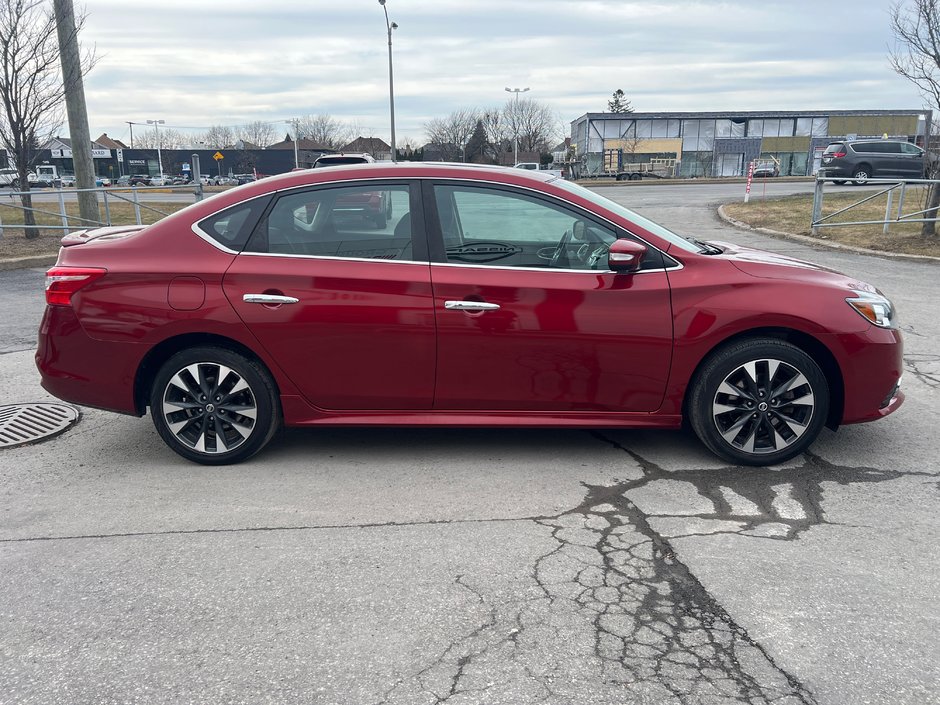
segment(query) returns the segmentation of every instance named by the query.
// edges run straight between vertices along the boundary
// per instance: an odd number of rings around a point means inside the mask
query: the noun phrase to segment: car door
[[[899,143],[901,151],[901,161],[904,174],[911,178],[924,178],[925,172],[924,151],[915,145],[910,143]]]
[[[606,249],[623,232],[562,201],[513,187],[438,182],[427,186],[432,257],[431,274],[438,334],[435,410],[567,412],[614,411],[652,411],[661,406],[671,360],[673,331],[669,287],[662,254],[652,249],[646,270],[633,274],[617,274],[607,269]]]
[[[311,404],[326,410],[364,410],[431,409],[435,368],[435,329],[426,243],[418,191],[410,183],[382,181],[291,190],[278,195],[254,230],[244,251],[236,258],[224,277],[223,288],[239,316]],[[348,204],[366,200],[371,193],[383,193],[392,199],[397,217],[379,229],[367,213],[349,209]]]

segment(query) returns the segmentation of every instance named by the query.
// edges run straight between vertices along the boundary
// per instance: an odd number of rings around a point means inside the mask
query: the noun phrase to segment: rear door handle
[[[291,296],[266,294],[243,294],[243,301],[247,303],[253,303],[273,305],[284,304],[295,304],[299,302],[299,299]]]
[[[500,309],[500,305],[491,303],[474,301],[463,301],[452,300],[445,301],[444,308],[448,310],[477,311],[492,311]]]

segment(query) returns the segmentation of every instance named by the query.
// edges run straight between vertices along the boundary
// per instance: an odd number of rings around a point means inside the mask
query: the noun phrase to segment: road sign
[[[224,159],[224,157],[222,153],[217,151],[213,156],[213,159],[217,161],[217,162],[223,159]]]

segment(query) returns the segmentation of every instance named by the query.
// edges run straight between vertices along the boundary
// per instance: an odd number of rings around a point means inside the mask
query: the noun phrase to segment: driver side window
[[[607,248],[617,238],[613,230],[585,219],[573,210],[518,192],[495,188],[455,185],[435,185],[434,191],[443,237],[447,263],[514,267],[607,270]]]

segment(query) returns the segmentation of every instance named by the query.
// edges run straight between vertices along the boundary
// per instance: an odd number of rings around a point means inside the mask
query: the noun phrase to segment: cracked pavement
[[[201,468],[183,463],[163,447],[149,422],[88,410],[80,424],[62,438],[0,453],[0,703],[452,703],[785,704],[872,703],[921,705],[940,702],[940,594],[937,514],[940,507],[937,323],[928,306],[935,266],[846,256],[732,231],[702,213],[708,190],[681,207],[645,188],[634,192],[653,204],[644,212],[669,224],[696,218],[702,236],[743,242],[814,259],[875,282],[899,303],[904,327],[907,402],[899,413],[879,423],[824,433],[811,452],[775,469],[759,470],[722,465],[687,434],[669,432],[349,429],[286,432],[263,456],[234,468]],[[7,319],[8,345],[0,356],[4,403],[43,400],[32,366],[27,323]],[[15,291],[26,291],[36,273],[17,273]]]

